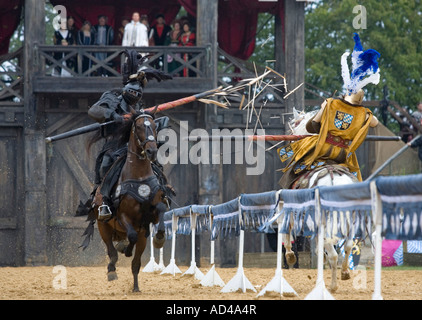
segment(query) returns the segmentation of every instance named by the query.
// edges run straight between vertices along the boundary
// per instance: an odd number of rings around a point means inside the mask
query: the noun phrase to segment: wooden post
[[[305,81],[304,76],[305,61],[304,34],[305,30],[304,25],[304,8],[305,2],[293,0],[286,0],[284,3],[284,20],[285,60],[285,71],[287,79],[288,89],[290,91],[294,89]],[[288,97],[285,101],[285,112],[289,113],[293,112],[293,106],[301,111],[304,107],[304,83],[300,88]],[[288,129],[286,123],[286,131]]]
[[[198,0],[197,3],[197,45],[200,46],[211,45],[210,52],[210,66],[205,66],[206,73],[212,80],[210,89],[217,87],[217,42],[218,20],[218,1]]]
[[[218,1],[198,0],[197,3],[197,45],[211,45],[211,51],[210,58],[211,60],[210,75],[213,79],[212,88],[217,87],[217,46],[218,14]],[[219,199],[219,180],[218,182],[219,170],[218,165],[208,164],[210,165],[201,164],[199,167],[199,200],[201,204],[213,204],[218,203]],[[215,119],[217,113],[216,106],[209,106],[203,109],[203,119],[205,127],[209,132],[212,128],[211,124],[216,123]]]
[[[202,46],[207,45],[211,45],[210,50],[210,62],[209,66],[205,66],[207,77],[211,78],[210,89],[217,87],[217,43],[218,21],[218,1],[201,0],[197,0],[197,45]],[[221,202],[219,174],[219,165],[213,165],[211,160],[211,164],[201,164],[198,166],[199,174],[199,204],[216,204]],[[216,125],[217,110],[217,106],[208,106],[203,108],[200,121],[209,133],[213,128],[212,124]],[[208,239],[204,238],[204,242],[197,238],[197,249],[199,246],[199,251],[197,255],[199,261],[202,252],[210,252],[210,244]],[[221,252],[217,249],[217,255]]]
[[[36,47],[44,42],[45,38],[45,2],[37,0],[25,0],[24,8],[25,12],[24,71],[24,110],[25,114],[24,135],[24,163],[25,170],[24,174],[25,192],[24,227],[25,243],[24,249],[25,253],[24,260],[26,264],[31,265],[47,264],[47,229],[46,225],[47,219],[46,196],[46,151],[44,126],[45,126],[44,114],[40,110],[40,105],[33,91],[33,85],[34,77],[37,72],[39,67],[37,58]]]
[[[284,40],[284,18],[279,15],[275,15],[275,52],[274,56],[276,61],[275,68],[275,70],[281,74],[285,73],[286,72],[285,67],[285,63]]]

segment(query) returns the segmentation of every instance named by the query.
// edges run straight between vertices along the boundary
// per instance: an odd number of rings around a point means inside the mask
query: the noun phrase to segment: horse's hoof
[[[334,293],[335,292],[337,291],[338,287],[336,284],[335,286],[331,286],[330,288],[330,292]]]
[[[108,272],[107,277],[108,277],[108,281],[113,281],[118,279],[117,274],[115,271],[110,271],[112,272]]]
[[[164,231],[158,231],[156,235],[153,238],[153,244],[154,248],[159,249],[161,249],[163,247],[165,242]]]
[[[134,287],[136,288],[133,288],[132,292],[135,293],[140,292],[139,288],[138,287]]]
[[[350,273],[348,270],[346,271],[342,271],[341,274],[341,280],[349,280],[351,278]]]
[[[287,264],[290,266],[288,267],[293,267],[293,266],[296,262],[297,261],[294,252],[290,252],[292,253],[286,253],[286,258]]]
[[[124,253],[126,257],[131,257],[132,255],[132,250],[128,250],[128,247],[127,247]]]

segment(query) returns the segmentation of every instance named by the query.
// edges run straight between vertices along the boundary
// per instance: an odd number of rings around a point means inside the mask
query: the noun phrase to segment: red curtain
[[[23,0],[0,0],[0,55],[8,53],[9,47],[10,39],[18,26],[20,22],[21,15],[22,9],[22,4]]]

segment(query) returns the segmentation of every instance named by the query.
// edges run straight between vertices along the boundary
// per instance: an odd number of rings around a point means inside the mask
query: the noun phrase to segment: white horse
[[[354,183],[356,180],[346,175],[341,175],[335,172],[331,173],[319,178],[315,185],[319,173],[323,170],[326,170],[326,166],[322,166],[312,174],[309,181],[309,185],[324,186],[344,185]],[[325,239],[324,247],[327,253],[329,263],[332,273],[330,289],[332,292],[336,291],[338,287],[337,282],[337,269],[338,255],[334,247],[334,246],[340,239],[335,238],[331,239]],[[297,112],[294,108],[294,118],[289,123],[292,134],[299,135],[306,135],[310,134],[306,129],[306,123],[318,112],[316,111],[306,113],[302,112]],[[345,257],[342,263],[341,274],[341,280],[350,280],[349,257],[353,244],[353,239],[347,239],[344,245]],[[282,237],[286,251],[285,255],[287,263],[291,268],[296,262],[296,256],[292,250],[291,237],[291,231],[293,226],[291,223],[289,234],[283,234]]]

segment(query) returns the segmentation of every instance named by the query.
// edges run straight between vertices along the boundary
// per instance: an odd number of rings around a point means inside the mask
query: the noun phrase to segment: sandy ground
[[[257,293],[250,292],[220,293],[221,287],[202,287],[197,280],[191,276],[171,275],[161,275],[157,273],[140,273],[140,293],[132,293],[132,275],[129,267],[123,266],[117,269],[118,279],[108,283],[106,276],[106,266],[98,267],[67,267],[63,269],[55,269],[51,266],[43,267],[6,267],[0,268],[0,299],[18,300],[60,300],[65,299],[78,300],[82,299],[97,300],[113,299],[120,300],[228,300],[255,300]],[[382,297],[387,300],[422,300],[422,270],[382,270]],[[345,281],[338,280],[339,288],[333,295],[336,300],[352,300],[371,299],[373,291],[373,270],[354,271],[351,280]],[[295,270],[285,270],[283,275],[288,282],[297,292],[298,296],[291,298],[282,298],[278,295],[264,298],[265,299],[284,299],[288,300],[303,299],[314,288],[317,274],[314,269],[297,269]],[[251,268],[244,268],[245,275],[259,292],[274,276],[274,269]],[[227,268],[217,268],[217,272],[226,284],[235,274],[237,269]],[[326,284],[330,283],[330,272],[325,269],[324,278]],[[187,267],[180,266],[182,272],[186,271]],[[207,268],[201,268],[205,275]]]

